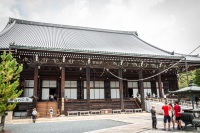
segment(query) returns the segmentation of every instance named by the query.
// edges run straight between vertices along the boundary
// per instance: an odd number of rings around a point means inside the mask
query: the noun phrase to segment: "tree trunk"
[[[0,131],[4,131],[5,119],[7,114],[5,112],[1,117],[1,121],[0,126],[2,126],[2,130]]]

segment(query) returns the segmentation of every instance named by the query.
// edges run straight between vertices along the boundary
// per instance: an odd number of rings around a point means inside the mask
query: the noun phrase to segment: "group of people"
[[[34,124],[36,121],[37,115],[37,111],[35,107],[32,112],[32,118]],[[52,118],[53,114],[53,108],[51,106],[49,110],[50,118]]]
[[[163,110],[164,117],[163,122],[164,120],[164,130],[166,130],[166,125],[168,122],[168,131],[170,131],[170,124],[172,121],[173,127],[174,130],[175,128],[175,123],[177,123],[177,129],[180,130],[182,129],[181,123],[180,119],[181,121],[181,113],[180,115],[181,108],[179,104],[177,103],[179,102],[175,102],[174,106],[170,103],[171,104],[167,104],[167,102],[165,102],[165,106],[164,104],[161,109]],[[155,106],[156,105],[152,105],[152,109],[150,110],[152,117],[152,127],[153,129],[157,129],[156,125],[157,125],[156,111]]]
[[[146,91],[147,98],[150,98],[151,96],[151,94],[147,92]]]

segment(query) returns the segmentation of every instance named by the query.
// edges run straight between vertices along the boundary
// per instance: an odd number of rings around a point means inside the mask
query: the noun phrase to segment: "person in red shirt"
[[[178,101],[176,101],[174,106],[174,110],[175,118],[177,125],[177,126],[180,131],[182,127],[181,124],[181,120],[180,122],[181,118],[181,113],[180,115],[181,108],[179,104],[178,105]]]
[[[170,112],[172,108],[167,104],[167,102],[164,103],[166,104],[162,106],[162,108],[164,115],[164,130],[166,130],[166,124],[168,121],[168,129],[170,132],[170,121],[169,110]]]

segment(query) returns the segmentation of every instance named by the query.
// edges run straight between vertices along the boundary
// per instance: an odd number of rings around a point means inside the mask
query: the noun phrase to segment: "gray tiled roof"
[[[99,29],[91,28],[80,27],[70,26],[66,26],[54,24],[42,23],[22,20],[10,18],[8,23],[5,29],[0,32],[0,49],[9,48],[9,45],[14,42],[14,44],[18,46],[22,46],[34,48],[36,47],[42,49],[54,49],[63,51],[65,50],[82,51],[105,54],[108,53],[117,54],[122,53],[133,56],[134,55],[149,55],[150,57],[179,58],[178,56],[171,55],[171,53],[161,49],[149,44],[142,40],[137,36],[136,32],[120,31]]]
[[[192,62],[194,61],[195,63],[196,61],[200,62],[200,57],[198,56],[199,57],[190,56],[186,56],[186,60]]]
[[[189,55],[177,53],[174,53],[175,56],[182,56],[186,58],[187,62],[200,62],[200,56],[198,55]]]

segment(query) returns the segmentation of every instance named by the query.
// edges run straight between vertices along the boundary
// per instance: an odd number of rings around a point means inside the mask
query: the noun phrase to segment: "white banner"
[[[24,102],[33,102],[33,99],[28,97],[19,97],[13,100],[8,100],[8,102],[19,102],[17,103]]]

